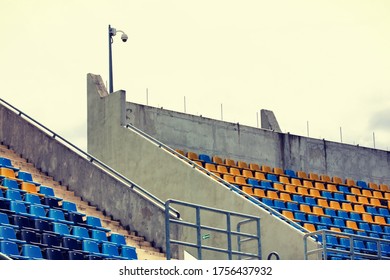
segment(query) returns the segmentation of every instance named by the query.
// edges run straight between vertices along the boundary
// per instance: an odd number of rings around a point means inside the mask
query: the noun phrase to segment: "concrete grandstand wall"
[[[311,138],[241,125],[237,123],[230,123],[198,116],[132,103],[126,101],[126,121],[171,147],[193,152],[219,156],[223,158],[229,158],[287,169],[298,170],[339,177],[376,182],[390,185],[390,153],[386,151]]]
[[[156,247],[165,248],[165,237],[160,231],[156,231],[156,227],[164,230],[165,216],[164,210],[145,196],[111,175],[76,152],[55,139],[55,135],[48,134],[6,106],[0,104],[0,141],[31,162],[38,168],[66,186],[87,201],[118,221],[123,225],[145,237],[149,241],[153,242]],[[173,234],[177,236],[177,228],[172,228]]]
[[[193,168],[181,159],[135,132],[124,127],[130,116],[129,106],[125,103],[125,91],[118,91],[107,96],[100,89],[105,86],[99,76],[88,74],[88,152],[95,156],[144,187],[162,200],[175,199],[203,205],[220,209],[233,211],[261,217],[261,236],[263,259],[272,251],[277,251],[283,259],[304,259],[303,233],[261,208],[250,202],[245,198],[228,189],[221,184],[202,172]],[[203,141],[203,135],[199,135],[192,140],[192,135],[188,141],[194,141],[190,147],[198,149],[203,146],[212,150],[207,141]],[[207,240],[209,246],[220,247],[226,245],[226,239],[218,237],[213,237]],[[222,227],[224,222],[205,215],[202,219],[206,224],[212,224],[216,227]],[[193,220],[194,214],[179,207],[182,219],[189,221]],[[184,232],[182,238],[187,241],[194,241],[194,237],[188,232]],[[204,258],[209,259],[221,258],[210,252]],[[185,140],[179,140],[169,144],[174,147],[183,148],[178,144]],[[173,123],[170,130],[181,129]],[[314,242],[309,242],[309,248],[315,248]],[[273,143],[272,139],[265,139],[266,143]],[[182,127],[183,131],[189,128]]]

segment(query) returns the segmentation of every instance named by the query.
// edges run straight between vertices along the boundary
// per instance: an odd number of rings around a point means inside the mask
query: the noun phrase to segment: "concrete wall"
[[[390,185],[390,153],[385,151],[299,136],[281,133],[206,118],[127,102],[126,107],[126,120],[153,137],[174,148],[202,153],[240,160],[287,169],[300,170],[344,178],[351,178],[355,180],[371,181]]]
[[[127,186],[61,143],[6,107],[0,104],[0,141],[31,162],[39,169],[52,177],[86,200],[117,220],[123,225],[145,237],[158,247],[165,248],[165,237],[157,228],[163,230],[165,226],[164,211],[141,194]],[[172,228],[174,236],[178,235],[177,228]]]
[[[261,217],[261,232],[263,259],[272,251],[278,251],[283,259],[303,259],[303,244],[302,233],[250,202],[245,198],[231,191],[205,174],[194,168],[174,155],[159,147],[134,131],[127,129],[123,126],[126,116],[131,119],[132,113],[136,114],[127,103],[124,108],[125,92],[119,91],[103,97],[95,90],[103,85],[100,76],[88,74],[88,151],[92,154],[145,188],[162,200],[175,199],[207,206]],[[176,146],[180,148],[179,143],[189,143],[191,147],[204,147],[212,152],[212,145],[209,138],[205,137],[208,133],[204,132],[196,137],[188,134],[184,135],[175,134],[179,139],[173,139]],[[202,217],[202,222],[217,227],[223,227],[225,222],[206,215]],[[260,140],[265,145],[275,145],[278,135],[270,134],[266,131],[262,131],[267,137]],[[227,240],[216,236],[205,241],[209,245],[219,247],[225,244]],[[192,221],[195,213],[178,207],[184,220]],[[246,143],[252,141],[249,133],[243,133],[241,138],[239,126],[235,138]],[[187,131],[186,124],[179,122],[170,124],[172,130]],[[184,232],[181,240],[194,241],[194,236],[188,232]],[[226,131],[234,130],[234,125],[226,123],[219,123]],[[199,122],[199,126],[209,129],[209,133],[219,133],[211,127],[206,124]],[[204,257],[212,259],[221,257],[210,253]],[[161,112],[157,109],[151,109],[156,111],[155,115],[143,115],[154,118]],[[240,151],[240,146],[233,149],[234,153]],[[157,131],[160,127],[156,126],[150,129]],[[308,247],[312,248],[314,244],[310,243]],[[219,135],[220,139],[226,135]],[[228,138],[227,142],[232,140]]]

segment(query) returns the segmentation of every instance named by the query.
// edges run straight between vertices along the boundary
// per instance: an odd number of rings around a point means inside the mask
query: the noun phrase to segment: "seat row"
[[[228,158],[223,159],[217,156],[210,156],[206,154],[198,154],[194,152],[185,152],[177,148],[176,151],[189,159],[194,161],[202,166],[206,168],[206,164],[224,166],[228,169],[232,168],[240,170],[242,172],[246,170],[254,172],[263,172],[267,174],[283,175],[292,178],[297,178],[320,182],[330,183],[352,187],[359,187],[365,189],[370,189],[390,192],[389,186],[382,184],[377,184],[373,182],[367,182],[360,180],[356,181],[350,178],[343,179],[336,176],[330,177],[329,175],[323,174],[319,175],[313,172],[307,173],[304,171],[296,171],[288,169],[284,170],[278,167],[271,167],[267,165],[260,165],[256,163],[247,163],[243,161],[238,161]]]

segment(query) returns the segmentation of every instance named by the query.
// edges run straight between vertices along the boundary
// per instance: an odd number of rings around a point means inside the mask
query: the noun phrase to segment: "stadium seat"
[[[38,235],[36,231],[27,229],[21,229],[20,232],[20,236],[21,240],[22,240],[29,244],[40,246],[44,246],[40,241],[40,236]]]
[[[7,189],[6,191],[6,195],[5,195],[7,199],[14,201],[18,201],[24,203],[23,197],[22,196],[19,190],[13,189]]]
[[[337,201],[331,201],[329,202],[329,206],[331,209],[340,210],[341,210],[341,207],[339,202]]]
[[[40,185],[39,188],[39,192],[40,194],[46,196],[44,197],[49,197],[54,198],[58,200],[62,200],[62,199],[55,196],[54,189],[50,187],[42,185]]]
[[[25,241],[18,239],[16,235],[15,228],[8,226],[0,226],[0,239],[2,240],[6,240],[14,242],[19,244],[23,244],[26,243]]]
[[[274,200],[271,199],[266,197],[262,197],[261,200],[261,202],[268,206],[272,208],[274,208]]]
[[[379,188],[377,184],[372,182],[369,182],[368,185],[369,188],[375,190],[379,190]]]
[[[346,200],[347,200],[352,203],[358,203],[356,196],[352,194],[346,194]]]
[[[14,170],[10,168],[0,167],[0,178],[3,178],[16,179],[15,172]]]
[[[290,194],[288,193],[280,193],[279,196],[280,200],[284,201],[285,202],[289,202],[293,201],[291,198]]]
[[[361,214],[366,213],[366,211],[364,205],[359,204],[355,204],[354,207],[354,211]]]
[[[380,190],[382,191],[389,192],[390,190],[389,186],[388,186],[384,184],[380,184],[379,187]]]
[[[261,167],[261,171],[265,173],[272,173],[272,168],[270,166],[266,165],[262,165]]]
[[[285,174],[291,178],[296,178],[296,172],[294,170],[286,169],[284,172]]]
[[[105,258],[107,259],[122,260],[127,260],[127,258],[120,256],[119,253],[118,246],[113,243],[103,243],[102,246],[102,252],[103,254],[109,256]]]
[[[333,181],[331,179],[330,176],[323,174],[320,176],[320,180],[324,182],[329,183]]]
[[[343,185],[343,182],[341,178],[337,176],[333,176],[332,178],[332,182],[338,185]]]
[[[243,169],[243,172],[245,169],[249,169],[249,167],[247,163],[243,161],[237,161],[237,164],[238,168]],[[249,171],[251,170],[246,170]]]
[[[17,181],[9,178],[4,178],[2,182],[2,186],[6,189],[14,189],[18,190],[20,189]]]
[[[330,209],[329,209],[329,205],[327,200],[326,199],[322,199],[321,198],[317,199],[317,204],[320,206],[325,208],[325,210],[327,209],[332,210]]]
[[[288,177],[284,176],[279,176],[279,182],[283,184],[291,184],[290,181],[290,179]]]
[[[303,180],[303,185],[305,188],[309,188],[310,189],[314,188],[313,183],[312,181],[307,180]]]
[[[0,251],[4,254],[12,258],[13,259],[23,260],[27,260],[30,259],[21,255],[20,256],[19,248],[17,244],[17,243],[11,241],[5,240],[0,240]]]
[[[235,161],[233,159],[225,158],[224,163],[226,165],[230,167],[235,167],[236,165]]]
[[[65,218],[64,212],[58,209],[49,209],[48,215],[52,220],[56,222],[65,223],[69,225],[73,225],[75,223],[72,221],[70,221]]]
[[[187,152],[186,156],[187,156],[188,159],[193,160],[199,160],[198,154],[194,152]]]
[[[300,170],[296,172],[297,177],[301,178],[302,179],[308,179],[307,173],[301,170]]]
[[[31,221],[29,217],[21,215],[16,214],[12,214],[14,215],[10,216],[10,219],[14,225],[18,227],[20,229],[24,228],[28,228],[33,229],[34,227],[34,226]]]
[[[279,191],[282,192],[286,192],[285,188],[284,186],[286,185],[279,183],[273,183],[273,187],[274,189]]]
[[[255,163],[250,163],[249,165],[249,169],[252,169],[250,170],[257,172],[255,171],[260,171],[261,170],[259,165]]]
[[[85,260],[84,255],[81,251],[68,251],[68,254],[69,260]]]
[[[42,233],[46,232],[53,233],[52,223],[50,221],[46,220],[38,219],[34,219],[33,221],[34,227],[36,230]]]
[[[250,170],[244,169],[243,171],[242,169],[242,174],[245,178],[250,179],[254,179],[255,177],[253,176],[253,172]]]
[[[0,212],[0,226],[14,227],[12,228],[16,229],[19,228],[15,225],[11,224],[9,218],[7,214]]]
[[[24,244],[23,246],[22,244],[22,250],[21,252],[22,256],[26,257],[31,260],[42,260],[43,258],[42,252],[40,247],[35,245],[28,244]]]
[[[222,158],[221,158],[217,156],[213,156],[212,158],[212,162],[218,165],[224,165]]]
[[[46,246],[49,247],[54,248],[58,248],[63,250],[66,249],[61,246],[62,241],[61,238],[53,233],[43,232],[41,236],[41,243]]]
[[[46,259],[51,260],[64,260],[64,258],[63,251],[59,249],[55,248],[46,248],[45,251]]]
[[[229,174],[229,172],[226,166],[222,165],[217,165],[217,172],[221,174],[221,175],[225,174]]]
[[[258,198],[262,198],[266,197],[266,194],[264,190],[262,189],[254,188],[254,191],[252,196],[254,196]]]
[[[82,244],[83,251],[87,253],[87,257],[90,259],[94,260],[101,259],[105,259],[109,257],[107,254],[105,254],[101,253],[99,247],[98,243],[92,240],[83,239]]]
[[[267,181],[265,174],[261,172],[255,172],[255,179],[256,179],[260,181]]]
[[[0,167],[9,168],[7,169],[12,169],[14,171],[19,171],[19,168],[13,166],[12,161],[11,163],[11,159],[4,157],[0,157]]]
[[[315,225],[310,223],[305,223],[304,222],[303,227],[309,231],[309,232],[313,232],[317,230]]]
[[[48,217],[46,212],[45,208],[39,205],[31,205],[30,208],[30,214],[33,215],[34,218],[37,218],[50,221],[54,221],[54,219],[50,217]]]
[[[138,260],[137,251],[136,253],[136,248],[131,246],[122,246],[121,249],[121,256],[129,260]]]
[[[69,228],[66,224],[55,222],[52,223],[53,227],[53,232],[57,234],[62,237],[74,237],[70,234],[70,230]]]
[[[242,189],[243,192],[251,196],[252,196],[254,195],[253,188],[249,186],[243,186]]]
[[[380,199],[384,199],[384,197],[382,191],[378,191],[376,190],[374,191],[373,192],[373,196],[376,198]]]
[[[332,184],[327,184],[326,187],[327,190],[331,192],[338,193],[336,192],[340,192],[337,187],[336,185]]]
[[[68,250],[71,251],[77,251],[81,252],[82,250],[82,246],[81,241],[74,237],[67,236],[63,236],[65,237],[62,237],[62,246]]]
[[[42,204],[42,202],[39,196],[31,193],[27,193],[24,195],[24,199],[25,203],[33,204],[34,205],[38,205],[45,208],[46,209],[51,208],[49,207],[51,206]]]
[[[356,222],[360,222],[363,221],[361,217],[361,214],[359,213],[351,212],[350,215],[350,219],[356,221]]]
[[[323,183],[319,182],[315,182],[314,184],[314,188],[320,191],[322,191],[326,190],[325,185]]]
[[[206,163],[212,163],[212,161],[209,155],[205,154],[199,154],[199,156],[198,157],[201,162]]]
[[[350,187],[356,186],[356,184],[354,180],[350,178],[346,178],[345,180],[345,184],[348,186],[352,186]]]
[[[111,233],[109,239],[109,241],[116,244],[120,246],[126,245],[126,240],[124,235],[117,233]]]
[[[35,194],[39,196],[44,197],[44,195],[40,193],[38,193],[37,188],[38,187],[34,184],[29,182],[21,182],[20,189],[25,192]]]
[[[71,229],[72,236],[73,236],[81,240],[94,240],[91,237],[89,232],[87,228],[79,226],[73,226]]]
[[[273,173],[279,175],[283,175],[284,173],[283,169],[279,167],[274,167],[273,169]]]
[[[264,189],[268,190],[272,190],[273,188],[270,182],[268,181],[260,181],[260,186]]]
[[[282,214],[287,218],[293,221],[296,221],[294,216],[293,212],[286,210],[282,210]]]
[[[390,212],[388,208],[378,208],[379,214],[380,215],[390,217]]]
[[[345,194],[351,194],[351,190],[349,186],[341,185],[338,186],[339,191],[343,192]]]
[[[31,218],[35,217],[35,216],[28,213],[27,210],[26,206],[23,202],[15,201],[11,201],[10,204],[10,210],[14,212],[16,214],[24,216]]]
[[[359,180],[357,181],[356,182],[356,186],[357,186],[363,189],[369,189],[368,185],[365,181]]]

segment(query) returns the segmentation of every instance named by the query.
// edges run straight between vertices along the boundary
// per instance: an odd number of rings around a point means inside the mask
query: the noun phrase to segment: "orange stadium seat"
[[[332,182],[338,185],[339,184],[343,184],[343,182],[341,178],[336,176],[335,176],[333,177],[332,178]]]
[[[224,160],[224,164],[228,166],[235,167],[236,165],[235,161],[232,159],[227,158]]]
[[[249,168],[247,163],[243,161],[238,161],[237,164],[238,167],[242,169],[248,169]]]
[[[272,173],[272,168],[271,167],[266,165],[262,165],[261,167],[261,171],[267,173]]]
[[[242,171],[242,175],[247,178],[255,178],[252,171],[250,170],[245,169],[243,170]]]
[[[257,180],[264,181],[268,181],[266,178],[264,173],[260,172],[255,172],[255,177]]]
[[[221,158],[217,156],[213,156],[212,159],[213,162],[218,165],[224,165],[222,158]]]
[[[187,152],[187,158],[191,160],[199,160],[198,154],[193,152]]]
[[[3,177],[12,179],[16,179],[15,172],[15,171],[9,168],[3,167],[1,167],[0,170],[0,178]]]
[[[303,186],[307,188],[314,188],[313,183],[312,181],[304,180],[303,182]]]
[[[326,190],[325,185],[323,183],[319,182],[315,182],[314,187],[318,190]]]
[[[237,176],[242,176],[242,175],[239,169],[234,167],[230,167],[229,169],[229,173],[232,175]]]
[[[320,176],[321,181],[329,183],[333,182],[332,181],[330,177],[331,176],[325,175],[324,174]]]
[[[283,175],[284,175],[284,173],[283,169],[278,167],[274,167],[273,170],[274,174]]]
[[[297,177],[299,177],[303,179],[308,179],[307,173],[303,171],[297,171]]]
[[[258,164],[254,163],[250,163],[249,166],[249,168],[253,171],[261,171],[260,166]]]
[[[279,182],[285,184],[290,184],[290,179],[288,177],[284,176],[279,176]]]

